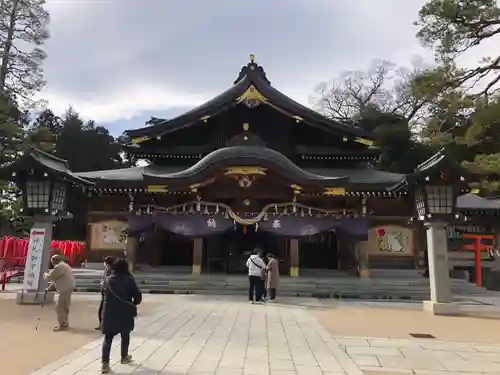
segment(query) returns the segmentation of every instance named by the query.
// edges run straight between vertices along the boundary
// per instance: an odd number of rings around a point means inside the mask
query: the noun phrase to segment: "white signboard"
[[[30,234],[26,262],[24,274],[23,290],[37,290],[40,276],[44,243],[45,235],[46,233],[44,228],[40,229],[32,228]]]

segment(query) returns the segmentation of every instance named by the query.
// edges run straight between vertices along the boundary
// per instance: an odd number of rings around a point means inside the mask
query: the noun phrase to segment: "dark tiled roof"
[[[10,180],[12,176],[12,173],[31,168],[34,166],[44,168],[48,171],[67,179],[77,184],[85,186],[90,186],[94,184],[71,171],[66,160],[55,156],[35,148],[31,148],[18,160],[11,164],[4,167],[0,170],[0,177]]]
[[[492,210],[496,210],[500,211],[500,201],[487,199],[471,193],[459,196],[457,200],[457,207],[462,210],[486,210],[484,211]]]
[[[169,120],[155,120],[152,125],[139,129],[127,130],[126,133],[131,137],[156,137],[161,135],[195,123],[205,116],[212,116],[225,111],[238,104],[237,99],[252,85],[264,96],[268,99],[270,105],[297,116],[301,117],[307,123],[321,128],[356,137],[360,137],[371,140],[373,137],[362,128],[349,123],[345,123],[329,119],[315,111],[302,105],[274,88],[270,83],[263,71],[262,67],[251,61],[247,66],[243,68],[238,79],[231,88],[207,102],[179,116]]]
[[[329,184],[333,184],[341,186],[349,180],[348,176],[325,176],[316,174],[305,170],[299,167],[285,156],[277,151],[268,148],[252,146],[232,146],[219,149],[209,154],[192,166],[184,170],[172,173],[171,172],[165,173],[159,168],[155,171],[149,170],[144,172],[145,179],[161,179],[173,181],[180,180],[184,180],[188,182],[195,182],[200,179],[204,179],[217,168],[218,169],[235,165],[257,165],[275,170],[302,184],[316,183],[320,185]]]
[[[333,169],[311,168],[307,168],[308,171],[326,176],[333,176],[342,175],[349,176],[349,182],[353,184],[382,184],[391,185],[400,181],[405,175],[373,169]]]

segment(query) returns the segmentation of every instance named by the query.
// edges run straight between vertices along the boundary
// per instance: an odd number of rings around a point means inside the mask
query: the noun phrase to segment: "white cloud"
[[[48,7],[52,15],[51,36],[46,49],[49,56],[45,64],[47,87],[41,94],[57,114],[63,113],[70,104],[83,116],[101,123],[113,123],[147,113],[151,116],[174,107],[193,107],[229,88],[250,53],[255,53],[257,62],[263,65],[273,85],[306,106],[315,86],[321,81],[329,80],[346,70],[362,70],[368,68],[372,59],[390,59],[401,65],[409,64],[414,55],[423,55],[429,60],[430,52],[421,48],[415,37],[416,28],[412,25],[424,0],[403,1],[399,0],[287,0],[287,6],[267,0],[254,0],[250,2],[236,2],[232,0],[194,0],[186,1],[148,0],[48,0]],[[478,52],[474,52],[465,62],[477,60]],[[500,46],[492,45],[490,50],[498,50]]]
[[[56,114],[61,115],[71,106],[85,119],[92,119],[100,123],[108,123],[120,120],[129,120],[139,113],[147,111],[152,113],[166,110],[177,107],[194,107],[201,103],[210,99],[210,95],[199,95],[177,92],[160,87],[143,86],[145,87],[130,87],[124,90],[101,97],[97,95],[89,99],[80,98],[77,94],[52,92],[48,90],[43,93],[42,97],[48,101],[48,107],[52,109]]]

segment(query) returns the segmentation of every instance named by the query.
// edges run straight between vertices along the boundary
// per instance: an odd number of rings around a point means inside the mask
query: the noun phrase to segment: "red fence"
[[[5,290],[6,283],[9,278],[20,275],[24,268],[27,256],[29,239],[25,238],[21,239],[13,237],[4,237],[0,239],[0,278],[1,290]],[[85,245],[85,243],[80,241],[60,241],[52,240],[50,247],[67,258],[70,265],[76,265],[75,263],[83,260]]]
[[[11,267],[24,267],[28,250],[28,246],[29,238],[2,237],[4,238],[0,238],[0,260],[3,260],[4,266]],[[69,259],[69,265],[76,265],[75,262],[82,260],[84,255],[85,243],[80,241],[59,241],[53,240],[50,245],[51,249],[55,250],[62,255]]]

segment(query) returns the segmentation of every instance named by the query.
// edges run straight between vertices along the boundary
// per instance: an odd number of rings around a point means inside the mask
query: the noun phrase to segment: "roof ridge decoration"
[[[233,83],[235,85],[247,77],[252,76],[258,76],[262,80],[271,86],[271,83],[268,78],[262,66],[258,65],[255,61],[255,55],[251,53],[250,58],[250,62],[246,65],[242,67],[239,74],[237,78]]]

